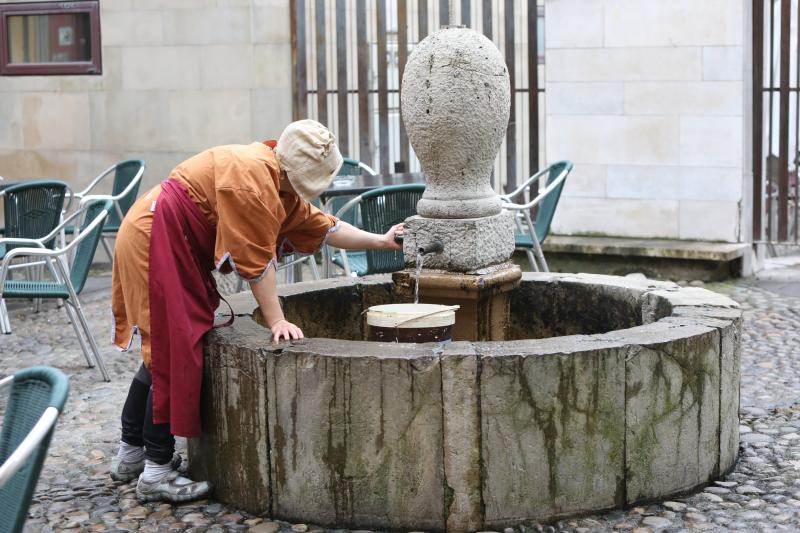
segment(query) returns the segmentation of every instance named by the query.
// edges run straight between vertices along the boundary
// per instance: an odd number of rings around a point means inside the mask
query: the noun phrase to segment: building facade
[[[541,151],[547,162],[566,158],[574,162],[552,229],[558,234],[744,242],[753,241],[753,135],[752,0],[542,0],[545,21]],[[292,11],[298,0],[100,0],[102,75],[0,75],[0,174],[11,180],[54,177],[68,181],[76,190],[109,164],[124,158],[144,158],[148,164],[144,188],[160,181],[177,162],[211,145],[275,138],[293,115]],[[496,33],[504,6],[511,4],[522,14],[533,4],[520,0],[464,1],[477,21],[488,4],[492,6]],[[518,48],[525,47],[524,19],[517,21]],[[797,33],[798,0],[791,0],[792,31]],[[407,0],[409,18],[415,19],[421,0]],[[431,1],[424,4],[434,15],[443,3]],[[354,11],[358,0],[345,0],[348,11]],[[513,125],[525,139],[526,123]],[[415,26],[409,34],[409,48],[418,32]],[[397,9],[397,0],[388,0],[388,10]],[[330,13],[338,2],[325,0]],[[335,132],[337,126],[331,113],[328,121]],[[503,174],[503,160],[495,169]],[[313,104],[306,112],[314,118]]]
[[[102,54],[102,75],[0,76],[0,174],[8,180],[43,178],[62,178],[77,190],[108,166],[122,159],[142,158],[147,164],[142,190],[161,181],[176,164],[200,150],[217,144],[242,143],[276,137],[291,119],[291,53],[288,0],[103,0],[99,1]]]
[[[570,159],[575,163],[553,225],[556,233],[737,242],[749,240],[751,170],[748,155],[749,88],[752,82],[749,70],[749,3],[741,0],[548,0],[546,4],[547,160]]]

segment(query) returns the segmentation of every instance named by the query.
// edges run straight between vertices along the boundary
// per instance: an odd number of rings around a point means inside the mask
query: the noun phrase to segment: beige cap
[[[278,140],[275,153],[290,182],[295,190],[303,199],[310,201],[320,196],[328,187],[343,165],[343,158],[337,146],[335,136],[322,123],[309,119],[289,123]]]

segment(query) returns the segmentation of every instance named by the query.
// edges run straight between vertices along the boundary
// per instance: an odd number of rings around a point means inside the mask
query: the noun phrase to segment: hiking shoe
[[[146,482],[140,477],[136,489],[136,498],[141,502],[165,501],[172,503],[177,503],[184,502],[201,498],[207,495],[211,489],[210,483],[206,481],[196,482],[181,476],[176,470],[172,470],[168,475],[156,482],[150,483]]]
[[[122,460],[116,455],[112,460],[110,471],[111,478],[115,481],[128,482],[138,477],[143,472],[145,464],[144,456],[141,461],[133,462],[127,462]],[[175,451],[171,464],[173,470],[179,468],[182,462],[182,458],[180,454]]]

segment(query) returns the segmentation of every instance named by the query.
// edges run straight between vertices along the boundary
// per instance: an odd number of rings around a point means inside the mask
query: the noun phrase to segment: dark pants
[[[131,384],[127,398],[124,405],[121,418],[122,430],[122,441],[133,446],[144,446],[146,459],[162,465],[171,462],[174,453],[175,441],[168,423],[158,424],[153,424],[151,374],[143,364],[136,374]]]

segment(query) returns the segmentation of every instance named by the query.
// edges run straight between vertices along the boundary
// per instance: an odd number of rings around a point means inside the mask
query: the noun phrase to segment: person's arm
[[[274,341],[280,341],[282,337],[287,340],[304,338],[303,333],[300,328],[285,319],[277,294],[276,283],[276,272],[275,268],[269,268],[268,272],[258,281],[250,283],[250,288],[260,308],[265,321],[272,332]],[[335,247],[347,249],[373,249],[402,250],[402,245],[394,241],[395,235],[403,235],[403,224],[396,224],[384,235],[370,233],[359,229],[345,222],[340,221],[338,229],[328,235],[328,243]]]
[[[274,341],[280,341],[282,336],[286,340],[303,338],[303,334],[300,328],[285,319],[277,294],[276,285],[276,268],[269,268],[267,273],[259,280],[250,284],[251,291],[259,305],[263,316],[268,326],[272,332]]]
[[[375,234],[361,230],[343,221],[339,221],[339,226],[337,230],[329,234],[327,243],[337,248],[350,249],[372,249],[401,250],[403,245],[395,242],[394,237],[403,235],[403,224],[401,223],[394,226],[385,234]]]

